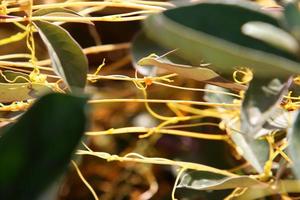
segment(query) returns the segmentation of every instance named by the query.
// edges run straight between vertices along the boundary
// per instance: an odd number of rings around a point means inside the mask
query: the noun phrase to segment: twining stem
[[[106,44],[94,46],[83,49],[83,53],[87,55],[90,54],[94,54],[104,52],[115,51],[119,50],[126,49],[130,48],[130,43],[120,43],[116,44]],[[45,59],[47,60],[42,60],[37,62],[37,65],[42,66],[46,65],[50,65],[51,64],[51,60],[49,59]]]
[[[237,177],[238,175],[232,173],[225,170],[223,170],[208,166],[196,163],[187,162],[181,161],[177,161],[161,158],[155,158],[145,157],[136,153],[131,153],[126,155],[122,157],[117,155],[113,155],[103,152],[97,152],[82,150],[78,150],[76,154],[81,155],[89,155],[98,157],[109,161],[131,162],[149,164],[168,165],[188,169],[200,171],[204,171],[219,174],[226,176],[233,177]]]
[[[233,104],[223,103],[219,103],[205,102],[186,100],[172,100],[154,99],[101,99],[99,100],[90,100],[89,102],[90,104],[109,103],[125,103],[129,102],[134,103],[178,103],[189,104],[206,106],[219,107],[217,106],[228,107],[239,107],[239,105],[237,104],[231,103]]]
[[[173,85],[168,84],[154,81],[153,83],[159,85],[176,89],[185,90],[194,91],[207,92],[227,95],[239,98],[240,100],[241,96],[240,95],[228,92],[221,91],[217,90],[204,89],[200,88],[195,88],[185,87]]]
[[[166,9],[165,8],[158,6],[147,5],[143,4],[131,3],[127,1],[112,2],[106,1],[91,1],[89,2],[71,2],[57,3],[34,5],[32,7],[33,10],[42,9],[56,8],[58,7],[62,8],[69,7],[79,7],[102,6],[112,7],[123,8],[128,8],[146,10],[162,11]],[[7,13],[19,12],[22,11],[22,7],[16,7],[14,8],[9,8],[7,9]]]
[[[155,132],[163,134],[174,135],[180,136],[189,137],[200,139],[215,140],[227,140],[230,138],[226,135],[221,135],[204,133],[187,131],[180,130],[176,130],[163,128],[164,129],[159,129],[155,130]],[[114,129],[114,128],[104,131],[96,131],[86,132],[85,134],[89,136],[93,136],[110,135],[122,134],[131,133],[146,133],[154,129],[155,128],[137,127],[126,127],[124,128],[120,128]]]
[[[92,187],[87,181],[82,174],[79,168],[75,162],[75,161],[72,160],[71,162],[75,169],[78,175],[83,182],[90,191],[92,194],[95,200],[99,200],[99,199],[96,193]]]
[[[52,16],[35,16],[31,18],[31,21],[35,21],[42,20],[48,21],[67,22],[78,22],[78,23],[82,22],[98,21],[117,22],[131,21],[142,20],[146,18],[147,16],[142,15],[140,16],[124,17],[120,17],[112,15],[113,16],[94,17],[62,17],[56,16],[58,17]],[[17,17],[15,18],[11,18],[1,19],[0,22],[1,23],[23,22],[27,21],[27,19],[22,17]]]
[[[35,67],[32,63],[26,62],[18,62],[4,61],[0,61],[0,65],[5,66],[18,67],[25,68],[29,68],[34,69]],[[48,71],[53,71],[53,69],[48,67],[36,66],[38,69]]]
[[[0,56],[0,60],[7,60],[12,59],[27,58],[31,58],[31,55],[29,54],[23,53],[19,53],[21,54],[12,54],[2,55]]]

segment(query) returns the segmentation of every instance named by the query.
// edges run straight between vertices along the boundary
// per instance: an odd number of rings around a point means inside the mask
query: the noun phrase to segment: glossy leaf
[[[269,148],[268,143],[264,140],[260,140],[256,139],[252,136],[247,135],[243,134],[239,131],[240,127],[240,122],[232,123],[232,119],[227,117],[227,116],[221,119],[227,124],[231,124],[230,129],[231,130],[229,134],[232,140],[235,144],[239,153],[243,158],[249,162],[249,164],[258,172],[262,174],[265,162],[268,160]],[[215,93],[210,93],[206,92],[204,98],[207,102],[222,103],[232,103],[235,98],[227,94]],[[228,92],[223,88],[215,86],[207,85],[206,88],[207,89],[213,90],[221,92]],[[222,112],[231,108],[226,108],[218,107],[217,109]]]
[[[226,103],[230,104],[233,103],[234,99],[236,99],[232,96],[227,94],[225,94],[230,92],[229,90],[222,87],[207,84],[204,89],[212,91],[217,91],[216,93],[214,92],[205,92],[204,97],[203,97],[205,101],[215,103]],[[224,110],[224,108],[218,107],[216,108],[219,110]]]
[[[237,149],[244,159],[248,161],[251,166],[259,173],[263,173],[264,169],[265,162],[268,160],[269,156],[269,146],[267,142],[268,141],[255,139],[254,138],[247,135],[242,134],[235,129],[231,131],[230,136],[234,143],[236,144],[238,148]]]
[[[194,79],[195,80],[214,85],[220,86],[226,88],[230,88],[230,89],[239,91],[240,90],[246,89],[246,87],[227,80],[223,78],[218,74],[212,70],[206,67],[201,67],[191,66],[179,64],[171,63],[173,62],[164,61],[159,57],[150,55],[150,56],[144,58],[139,61],[138,64],[142,66],[156,66],[178,74],[186,78]]]
[[[289,117],[291,113],[282,108],[275,108],[268,120],[267,120],[263,126],[254,136],[256,139],[261,137],[263,136],[270,135],[273,131],[273,135],[275,133],[281,133],[277,131],[285,131],[290,125]]]
[[[185,188],[197,190],[219,190],[234,189],[238,187],[240,188],[258,186],[263,188],[264,184],[251,177],[247,176],[227,177],[219,175],[199,172],[194,172],[192,173],[185,173],[182,177],[181,181],[177,188]]]
[[[285,31],[271,24],[257,21],[252,21],[254,22],[249,22],[243,25],[242,27],[242,31],[244,34],[254,38],[260,40],[280,49],[282,49],[293,54],[297,54],[298,51],[299,53],[299,46],[297,41],[292,35]]]
[[[33,16],[45,16],[62,17],[84,17],[82,16],[76,12],[72,10],[64,8],[47,8],[45,9],[40,9],[34,12],[33,11]],[[85,23],[93,25],[95,24],[91,21],[85,21],[82,23]],[[79,21],[81,22],[83,21]]]
[[[51,59],[54,70],[59,76],[61,76],[69,88],[73,91],[77,89],[84,89],[86,82],[87,76],[88,64],[87,59],[78,43],[69,35],[67,31],[60,27],[45,21],[34,21],[35,24],[41,37],[48,49],[49,54]]]
[[[64,8],[47,8],[45,9],[41,9],[37,10],[32,13],[33,16],[42,16],[47,15],[53,13],[67,13],[72,14],[77,16],[81,16],[79,14],[72,10]]]
[[[242,133],[252,137],[257,133],[276,111],[282,99],[284,94],[286,94],[292,82],[292,77],[287,82],[283,84],[277,79],[272,80],[266,79],[261,80],[257,79],[252,80],[247,91],[246,92],[244,100],[242,105],[241,120],[241,131]]]
[[[287,77],[293,73],[300,73],[300,68],[297,56],[281,49],[276,48],[269,44],[248,36],[242,33],[241,28],[244,24],[253,21],[257,21],[269,24],[278,28],[282,28],[278,19],[260,11],[260,8],[244,1],[234,1],[218,2],[215,1],[186,6],[168,10],[160,14],[150,16],[145,22],[145,29],[148,36],[160,44],[172,48],[179,48],[181,51],[181,56],[197,65],[199,64],[202,59],[213,64],[221,72],[231,74],[234,66],[246,66],[253,69],[256,77],[268,77],[272,76],[279,77]],[[159,29],[159,34],[156,33]]]
[[[286,5],[284,11],[284,21],[286,25],[293,35],[300,41],[300,22],[299,20],[300,16],[300,12],[297,3],[297,1],[293,2],[292,2]]]
[[[81,97],[74,97],[61,94],[50,94],[43,97],[34,104],[16,123],[2,131],[2,135],[0,141],[0,199],[36,199],[40,193],[44,191],[58,176],[65,169],[69,162],[73,152],[84,132],[86,119],[85,112],[86,99]],[[71,119],[72,123],[65,123]]]
[[[172,49],[168,49],[161,46],[154,41],[147,37],[144,31],[140,31],[134,38],[132,42],[131,52],[133,60],[133,66],[137,69],[140,74],[147,76],[156,76],[154,75],[165,73],[166,71],[162,69],[160,69],[154,66],[148,65],[150,66],[142,66],[138,64],[138,61],[145,57],[146,57],[151,54],[161,55],[165,55],[162,57],[166,60],[175,60],[179,58],[174,53],[167,53],[172,51]]]

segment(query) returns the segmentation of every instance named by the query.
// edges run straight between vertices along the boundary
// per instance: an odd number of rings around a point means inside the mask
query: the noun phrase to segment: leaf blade
[[[46,45],[48,49],[54,70],[59,76],[61,76],[69,88],[69,89],[74,91],[77,88],[84,89],[86,82],[87,77],[88,63],[87,59],[78,43],[71,37],[67,31],[60,27],[45,21],[36,21],[34,22],[40,34],[42,39]]]
[[[53,93],[43,97],[31,107],[29,111],[24,114],[18,122],[5,130],[2,134],[0,142],[0,161],[1,165],[0,180],[0,199],[35,199],[62,171],[67,165],[74,149],[77,145],[84,131],[86,122],[85,111],[86,99],[81,97],[75,97]],[[72,115],[74,124],[65,123],[64,121],[69,120]]]

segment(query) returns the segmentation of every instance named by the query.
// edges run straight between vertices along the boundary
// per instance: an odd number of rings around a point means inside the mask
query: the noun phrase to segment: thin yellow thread
[[[175,197],[175,195],[176,189],[181,177],[185,170],[186,172],[186,169],[184,168],[180,169],[180,170],[176,178],[172,191],[172,196],[171,194],[172,200],[177,200]]]
[[[92,194],[95,200],[99,200],[99,199],[96,193],[89,183],[85,180],[87,179],[85,179],[80,171],[80,170],[75,162],[73,160],[71,161],[74,167],[75,168],[78,175],[82,181],[90,191]]]

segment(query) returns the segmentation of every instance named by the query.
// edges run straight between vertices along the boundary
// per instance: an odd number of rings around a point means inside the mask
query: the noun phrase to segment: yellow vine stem
[[[75,154],[82,155],[88,155],[97,157],[105,160],[109,162],[113,161],[126,162],[131,162],[149,164],[156,164],[161,165],[176,166],[182,168],[200,171],[204,171],[218,174],[231,177],[237,177],[239,176],[235,174],[227,171],[204,165],[196,163],[187,162],[181,161],[176,161],[163,158],[150,157],[146,157],[136,153],[130,153],[123,156],[113,155],[110,154],[105,152],[97,152],[86,150],[78,150]]]
[[[182,175],[186,170],[186,168],[181,168],[178,173],[175,181],[174,184],[172,191],[172,195],[171,193],[172,200],[177,200],[175,197],[175,195],[176,189]]]
[[[0,46],[19,41],[23,39],[28,35],[28,31],[26,30],[27,31],[17,33],[6,38],[0,40]]]
[[[171,7],[175,7],[175,5],[169,2],[152,1],[136,0],[129,0],[129,2],[137,3],[140,4],[149,5],[156,6]]]
[[[226,141],[230,139],[227,135],[207,134],[209,133],[193,132],[189,131],[177,130],[162,128],[164,129],[157,129],[155,130],[157,133],[180,136],[188,137],[200,139],[213,140],[224,140]],[[124,128],[118,128],[114,129],[114,128],[104,131],[94,131],[86,132],[85,134],[89,136],[93,136],[112,135],[122,134],[135,133],[146,133],[156,128],[136,127],[126,127]]]
[[[185,116],[177,107],[177,105],[173,103],[167,103],[168,108],[178,117],[182,117]]]
[[[86,54],[97,54],[97,53],[113,51],[119,50],[126,49],[130,48],[130,43],[120,43],[116,44],[106,44],[94,46],[88,47],[83,49],[83,53]],[[37,62],[37,65],[42,66],[46,65],[50,65],[51,64],[51,60],[49,59],[45,59],[47,60],[42,60]]]
[[[10,80],[5,76],[1,70],[0,71],[0,76],[4,78],[4,80],[8,82],[9,83],[15,83],[17,80],[22,79],[26,81],[26,82],[30,82],[30,80],[29,80],[23,76],[17,76],[12,80]]]
[[[5,60],[14,59],[25,58],[30,59],[31,57],[31,55],[30,54],[22,53],[18,53],[16,54],[10,54],[4,55],[0,55],[0,60]]]
[[[161,11],[165,10],[165,8],[158,6],[147,5],[139,3],[131,3],[127,1],[115,1],[111,0],[113,1],[92,1],[86,2],[82,1],[76,2],[53,3],[49,4],[33,5],[32,8],[34,10],[41,9],[45,9],[61,7],[61,8],[70,7],[100,7],[104,6],[108,7],[127,8],[137,9],[146,10]],[[23,11],[21,7],[15,7],[13,8],[9,8],[5,11],[8,13],[17,12]]]
[[[91,104],[111,103],[146,103],[144,102],[151,103],[165,104],[168,103],[177,103],[184,104],[197,105],[206,106],[217,107],[219,106],[236,108],[239,107],[237,104],[219,103],[206,102],[187,100],[177,100],[169,99],[171,100],[159,99],[99,99],[95,100],[89,100],[88,103]]]
[[[224,200],[231,200],[235,199],[235,198],[240,196],[244,194],[248,189],[249,188],[238,188],[240,187],[236,188],[232,191],[232,193],[227,196]]]
[[[40,70],[43,70],[51,72],[53,71],[53,69],[49,67],[45,67],[37,66],[38,65],[34,66],[32,63],[24,62],[19,62],[3,61],[1,59],[0,64],[0,65],[5,66],[9,66],[17,68],[23,68],[34,69],[36,68]]]
[[[232,96],[237,98],[241,98],[241,96],[237,94],[228,92],[213,90],[197,88],[185,87],[172,85],[168,84],[155,81],[153,81],[153,83],[159,85],[172,88],[182,90],[196,91],[203,92],[213,93],[218,94],[222,94]]]
[[[99,199],[96,193],[90,184],[89,184],[80,171],[79,167],[77,165],[75,161],[74,163],[73,159],[71,162],[73,165],[78,175],[82,181],[90,191],[92,194],[95,200],[99,200]]]
[[[178,125],[165,126],[164,128],[174,129],[183,128],[197,127],[202,126],[212,126],[219,127],[219,123],[207,122],[200,122],[198,123],[193,123]]]
[[[182,111],[197,115],[200,115],[208,117],[212,117],[219,118],[221,119],[225,117],[229,117],[235,114],[235,111],[228,110],[220,111],[213,108],[201,109],[195,108],[188,105],[180,104],[178,104],[176,105],[177,109],[178,109]],[[225,105],[229,105],[231,104],[227,104]]]
[[[274,152],[273,145],[275,141],[274,142],[274,137],[270,135],[268,135],[265,137],[269,145],[269,159],[265,162],[264,166],[264,170],[263,174],[260,175],[260,180],[262,181],[266,181],[272,176],[272,172],[273,158]]]
[[[136,80],[133,80],[133,82],[138,89],[142,91],[145,100],[149,99],[148,98],[148,96],[146,90],[148,86],[152,84],[152,80],[150,83],[145,81],[145,87],[142,83],[144,82],[138,80],[137,69],[135,72],[135,76]],[[169,117],[163,116],[153,111],[148,102],[146,100],[145,102],[145,106],[148,112],[155,118],[165,121],[173,120],[174,123],[176,123],[176,121],[174,121],[174,117]],[[149,133],[145,135],[148,136],[152,134],[152,133],[149,132]],[[163,124],[159,127],[161,127],[165,124]],[[170,81],[169,78],[168,80]]]
[[[253,72],[248,68],[242,68],[235,70],[233,74],[233,78],[236,83],[243,84],[248,84],[253,78]],[[242,76],[241,77],[241,78],[238,77]]]
[[[179,122],[191,120],[196,119],[203,118],[203,116],[199,115],[201,116],[193,116],[177,117],[172,117],[166,120],[160,124],[156,127],[149,130],[146,134],[142,135],[139,135],[139,138],[145,138],[150,136],[155,133],[159,133],[159,130],[166,126],[166,125],[173,124],[177,124]]]

